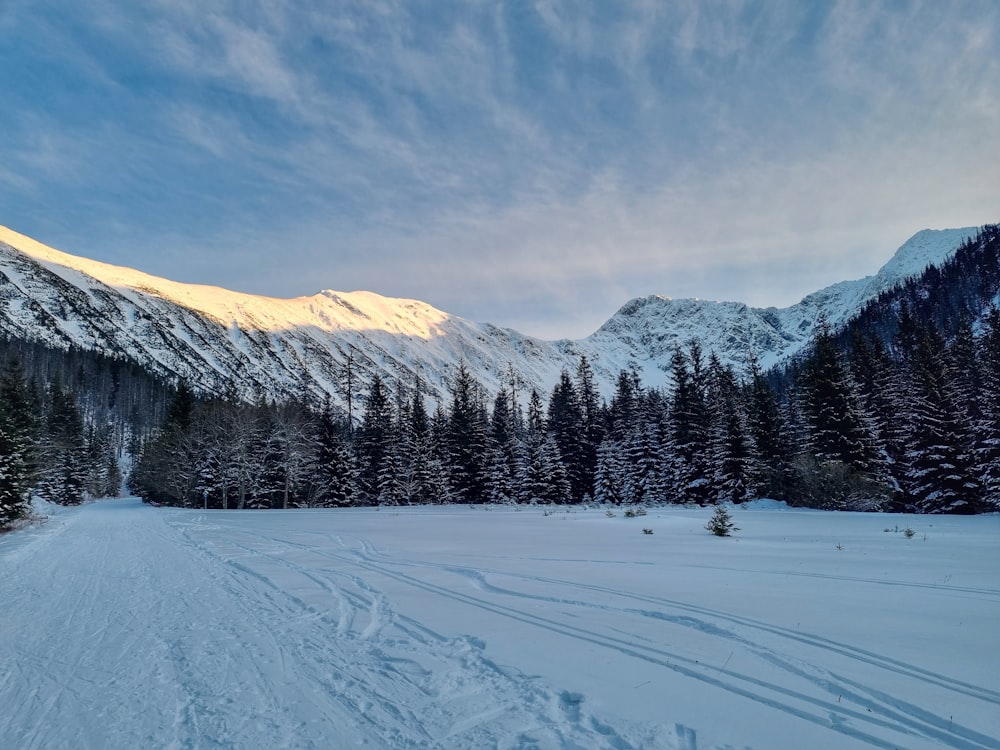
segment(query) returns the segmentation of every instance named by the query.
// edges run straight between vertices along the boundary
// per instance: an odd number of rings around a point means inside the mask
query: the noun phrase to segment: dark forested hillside
[[[976,512],[996,508],[1000,502],[998,453],[1000,432],[1000,226],[987,225],[939,267],[931,266],[922,274],[881,294],[837,333],[824,328],[806,355],[774,373],[772,379],[790,410],[804,412],[806,428],[836,430],[843,448],[838,458],[889,488],[898,507],[925,512]],[[823,451],[814,440],[810,453],[823,457]],[[822,388],[828,397],[819,399],[826,412],[815,407]]]
[[[28,513],[28,494],[33,492],[46,499],[63,504],[77,504],[87,497],[118,496],[122,487],[124,472],[147,438],[160,429],[167,404],[171,401],[174,389],[153,377],[134,364],[89,351],[51,348],[35,343],[0,338],[0,529]]]

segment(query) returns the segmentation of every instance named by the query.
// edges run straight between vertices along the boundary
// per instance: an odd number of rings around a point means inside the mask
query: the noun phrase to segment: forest
[[[235,398],[199,398],[192,383],[165,384],[115,359],[83,352],[53,352],[19,342],[5,342],[6,367],[0,387],[0,527],[27,513],[29,493],[63,504],[118,493],[126,474],[128,489],[150,503],[224,509],[466,503],[622,504],[743,502],[759,496],[783,500],[792,505],[829,509],[969,514],[1000,510],[1000,313],[994,305],[1000,285],[1000,228],[988,225],[944,264],[881,295],[840,331],[820,320],[814,341],[802,356],[764,373],[750,352],[745,370],[737,372],[693,340],[674,349],[668,388],[647,388],[634,371],[621,371],[610,399],[601,398],[590,363],[584,358],[547,393],[521,392],[513,384],[489,395],[465,366],[459,366],[446,400],[429,406],[421,383],[371,381],[357,421],[329,403],[243,403]]]

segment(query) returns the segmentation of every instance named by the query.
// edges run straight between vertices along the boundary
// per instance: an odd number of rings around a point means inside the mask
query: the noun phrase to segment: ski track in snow
[[[485,577],[491,571],[409,561],[396,561],[377,554],[369,541],[358,538],[359,547],[347,555],[325,552],[282,538],[281,543],[338,562],[355,564],[367,570],[403,582],[436,596],[448,598],[572,638],[593,643],[656,664],[825,727],[833,716],[837,717],[831,728],[880,748],[898,748],[898,741],[884,740],[843,720],[852,718],[861,728],[869,725],[901,734],[927,737],[957,748],[1000,748],[1000,742],[919,706],[910,705],[874,689],[837,676],[824,669],[787,658],[729,629],[732,624],[786,638],[857,660],[920,681],[932,683],[992,703],[1000,712],[1000,694],[864,651],[816,637],[661,598],[638,597],[598,586],[536,576],[516,576],[525,580],[558,585],[561,589],[594,591],[666,606],[676,611],[697,613],[698,617],[672,614],[657,610],[615,607],[579,600],[534,595],[492,585]],[[476,588],[487,593],[554,604],[611,611],[626,615],[652,618],[695,629],[712,636],[730,640],[783,670],[788,676],[804,680],[828,694],[828,698],[815,698],[780,684],[731,671],[716,675],[716,668],[658,647],[645,645],[632,638],[620,638],[457,591],[393,570],[396,566],[409,568],[436,567],[472,580]],[[970,589],[978,593],[998,594],[995,590]],[[953,590],[970,591],[964,587],[936,586]],[[272,542],[276,537],[257,537]]]
[[[0,748],[73,748],[501,748],[512,750],[579,748],[706,750],[698,729],[666,708],[651,721],[610,715],[587,685],[555,684],[527,672],[533,664],[499,664],[480,636],[445,630],[431,615],[435,610],[467,612],[569,652],[597,649],[636,669],[652,670],[688,690],[709,691],[722,710],[748,702],[766,717],[817,734],[827,747],[1000,749],[984,717],[1000,715],[1000,691],[831,638],[710,606],[594,581],[502,568],[495,555],[458,565],[449,558],[380,549],[370,536],[341,529],[345,512],[239,513],[155,510],[132,501],[104,501],[68,511],[9,550],[1,546],[0,701]],[[993,601],[1000,595],[996,589],[941,583],[932,590]],[[852,585],[911,586],[915,583],[844,575],[835,578]],[[737,654],[732,667],[694,657],[706,652]],[[940,704],[942,695],[966,708],[962,718],[952,717]],[[592,565],[640,564],[625,560],[593,560]],[[804,746],[791,735],[786,748]],[[492,523],[481,516],[465,523]]]

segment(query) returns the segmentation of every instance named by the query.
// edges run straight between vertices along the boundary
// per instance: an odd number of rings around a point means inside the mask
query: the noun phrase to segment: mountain
[[[130,360],[163,379],[187,379],[199,393],[236,393],[247,400],[305,395],[317,400],[328,394],[335,403],[345,405],[350,370],[353,393],[362,393],[373,375],[409,386],[419,378],[430,397],[443,397],[458,365],[463,362],[491,394],[514,377],[522,392],[534,387],[549,392],[562,369],[574,370],[581,355],[587,355],[606,394],[622,369],[635,368],[649,385],[664,384],[674,346],[698,337],[706,352],[715,351],[724,362],[742,366],[752,350],[765,366],[795,354],[809,341],[819,318],[825,317],[834,327],[847,321],[879,294],[930,266],[942,264],[977,228],[924,231],[913,236],[875,276],[832,285],[787,308],[753,308],[744,304],[651,296],[630,301],[592,335],[582,340],[544,341],[489,324],[474,323],[414,300],[388,298],[369,292],[324,291],[309,297],[279,299],[243,294],[209,286],[183,284],[64,253],[0,226],[0,334],[61,349],[80,348]]]

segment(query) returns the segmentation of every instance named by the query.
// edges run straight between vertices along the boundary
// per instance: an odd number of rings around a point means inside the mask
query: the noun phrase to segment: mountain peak
[[[161,279],[138,271],[72,256],[0,226],[0,333],[61,348],[73,346],[124,356],[164,378],[189,380],[202,393],[222,393],[233,388],[250,399],[264,395],[276,399],[305,393],[343,403],[345,373],[351,368],[359,383],[369,382],[376,373],[388,382],[411,384],[418,381],[431,397],[446,398],[451,377],[461,363],[474,373],[489,394],[508,385],[512,375],[522,393],[550,390],[563,370],[574,370],[581,354],[588,357],[605,394],[609,394],[620,370],[636,369],[648,385],[666,385],[674,348],[698,338],[706,355],[714,351],[723,363],[741,368],[752,353],[764,368],[799,351],[810,340],[820,315],[836,326],[845,322],[878,294],[932,264],[941,264],[977,229],[923,230],[907,241],[875,276],[832,285],[785,309],[757,309],[740,302],[720,302],[653,295],[628,301],[595,333],[581,341],[544,341],[491,325],[473,323],[417,300],[385,297],[369,291],[338,292],[329,288],[307,298],[277,299]]]

